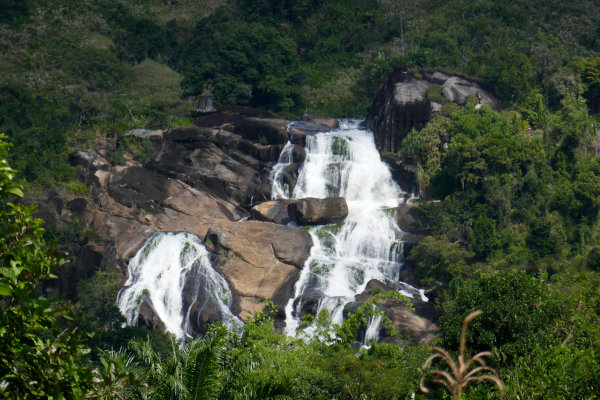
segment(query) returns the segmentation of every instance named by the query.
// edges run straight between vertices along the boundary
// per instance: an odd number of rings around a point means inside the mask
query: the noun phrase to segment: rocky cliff
[[[269,171],[289,138],[288,125],[291,121],[276,119],[258,109],[230,108],[201,117],[194,126],[165,130],[151,130],[141,129],[125,132],[115,137],[98,140],[94,148],[76,151],[70,157],[71,163],[76,166],[81,179],[91,188],[90,196],[78,196],[56,188],[34,201],[40,204],[38,216],[44,219],[52,229],[64,232],[76,230],[78,235],[86,237],[71,244],[74,262],[59,269],[58,288],[64,296],[77,299],[77,280],[90,277],[100,268],[118,268],[125,282],[127,275],[127,264],[149,237],[157,231],[186,231],[197,235],[213,253],[213,264],[232,287],[234,302],[232,310],[243,319],[264,309],[264,298],[270,298],[282,310],[290,295],[291,288],[310,251],[312,242],[309,234],[300,228],[264,221],[247,221],[254,203],[270,199]],[[333,122],[306,115],[291,132],[295,139],[318,130],[332,129],[325,124]],[[139,322],[154,325],[159,323],[147,306]]]
[[[400,68],[391,73],[377,90],[376,96],[365,122],[368,127],[373,131],[377,147],[381,153],[398,151],[402,141],[411,130],[423,128],[435,112],[442,112],[445,104],[452,103],[462,106],[471,101],[476,107],[486,105],[496,110],[500,109],[500,104],[496,98],[478,82],[461,76],[451,76],[439,71],[431,70],[422,70],[417,73],[408,71],[404,68]]]

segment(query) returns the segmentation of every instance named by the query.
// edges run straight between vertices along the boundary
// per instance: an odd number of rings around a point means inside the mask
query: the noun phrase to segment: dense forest
[[[427,383],[434,392],[427,394],[418,389],[425,363],[438,346],[457,356],[464,318],[474,310],[484,311],[468,325],[466,357],[489,350],[486,367],[503,380],[506,399],[597,399],[600,388],[600,5],[597,1],[387,0],[255,0],[143,0],[0,0],[0,130],[2,134],[0,173],[0,396],[4,398],[190,399],[436,399],[453,397],[443,386]],[[215,324],[205,336],[181,345],[163,331],[121,326],[125,320],[114,305],[119,277],[107,270],[79,282],[80,298],[64,299],[49,289],[53,268],[65,262],[70,243],[90,240],[94,232],[81,232],[75,220],[66,230],[45,226],[33,217],[34,210],[16,200],[54,186],[84,196],[91,193],[67,159],[73,151],[132,128],[163,128],[190,125],[199,95],[211,93],[217,105],[249,105],[289,118],[307,112],[336,117],[365,117],[380,83],[399,66],[416,73],[424,67],[475,78],[491,89],[502,103],[503,112],[470,106],[446,108],[422,129],[410,132],[395,157],[412,166],[421,195],[437,201],[423,201],[416,213],[429,232],[407,257],[420,287],[427,288],[440,314],[440,333],[431,345],[416,345],[399,333],[394,344],[380,343],[359,351],[352,347],[356,334],[367,322],[364,308],[347,320],[327,342],[307,342],[273,333],[273,316],[268,311],[254,316],[240,336]],[[461,399],[497,399],[500,393],[491,380],[471,385]],[[437,359],[432,367],[443,370],[446,366]],[[322,318],[323,333],[328,331],[328,320]]]

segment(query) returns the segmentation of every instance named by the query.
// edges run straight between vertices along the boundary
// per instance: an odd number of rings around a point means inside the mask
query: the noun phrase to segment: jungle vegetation
[[[407,257],[420,286],[428,288],[441,315],[441,330],[435,345],[459,355],[463,319],[477,309],[482,311],[466,332],[466,357],[491,350],[486,361],[503,381],[508,399],[596,399],[600,390],[600,7],[597,1],[389,0],[219,0],[210,2],[203,0],[0,0],[0,131],[6,135],[0,149],[0,397],[12,399],[35,398],[173,398],[416,399],[451,398],[440,386],[427,395],[418,390],[424,362],[435,352],[430,345],[415,345],[404,337],[357,352],[352,336],[364,322],[360,317],[348,320],[335,343],[305,342],[275,334],[270,313],[255,316],[240,337],[215,325],[207,335],[181,346],[163,332],[122,326],[123,318],[113,304],[118,273],[107,268],[78,284],[85,297],[66,300],[51,290],[52,270],[65,261],[56,247],[87,240],[76,224],[61,232],[32,217],[33,210],[17,203],[16,197],[57,185],[82,194],[87,192],[67,158],[73,150],[133,128],[162,128],[190,124],[197,96],[210,87],[217,104],[240,104],[266,108],[286,118],[309,112],[339,117],[365,115],[376,88],[395,67],[434,68],[479,79],[500,98],[504,112],[468,106],[436,116],[423,130],[410,132],[397,156],[414,168],[422,197],[440,201],[422,203],[416,210],[429,235]],[[464,399],[499,398],[494,384],[478,384],[467,387]]]

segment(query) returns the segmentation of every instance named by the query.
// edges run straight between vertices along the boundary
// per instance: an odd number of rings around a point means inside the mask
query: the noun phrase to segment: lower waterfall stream
[[[243,323],[229,311],[232,299],[227,282],[211,265],[209,255],[202,242],[197,236],[184,232],[157,232],[148,239],[129,263],[129,277],[124,287],[118,294],[117,305],[125,317],[129,325],[135,324],[139,316],[141,304],[146,303],[163,323],[166,329],[180,339],[190,334],[191,328],[190,314],[191,310],[211,312],[213,319],[221,321],[231,330],[237,330]]]
[[[344,223],[310,227],[309,232],[312,237],[314,245],[296,284],[293,294],[286,307],[286,334],[291,335],[298,333],[303,306],[312,306],[311,313],[318,316],[325,311],[333,324],[342,324],[344,307],[363,291],[370,280],[375,279],[385,282],[398,282],[403,260],[402,232],[394,220],[395,209],[407,194],[393,180],[387,165],[382,162],[371,132],[361,127],[359,120],[341,121],[341,129],[312,135],[306,137],[306,158],[291,194],[280,178],[282,169],[291,162],[288,152],[283,151],[279,164],[273,167],[272,199],[284,198],[297,199],[308,197],[322,198],[336,196],[344,197],[348,205],[349,213]],[[381,318],[372,317],[365,339],[377,339]],[[405,285],[403,293],[410,297],[415,296],[425,299],[421,291]],[[305,337],[314,337],[318,332],[318,327],[314,324],[302,330]]]

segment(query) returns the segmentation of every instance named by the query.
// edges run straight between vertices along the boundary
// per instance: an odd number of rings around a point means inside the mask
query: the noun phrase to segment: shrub
[[[441,319],[440,337],[446,348],[456,348],[459,341],[460,326],[465,315],[479,308],[484,312],[483,316],[473,323],[469,340],[476,351],[491,349],[498,349],[508,358],[513,358],[517,355],[529,353],[536,346],[551,342],[555,322],[564,315],[567,305],[561,295],[553,291],[542,279],[537,279],[522,272],[511,271],[502,273],[498,272],[491,275],[481,275],[476,279],[467,279],[458,284],[452,299],[443,304],[444,314]]]
[[[0,394],[5,398],[11,399],[34,398],[82,398],[92,385],[92,374],[83,360],[83,355],[89,350],[80,343],[80,337],[75,331],[67,330],[60,332],[56,325],[58,316],[67,311],[39,295],[40,286],[46,281],[54,277],[52,270],[63,261],[55,250],[47,247],[42,238],[42,221],[32,217],[33,208],[9,203],[11,195],[22,196],[21,188],[12,181],[15,171],[10,168],[5,160],[7,144],[0,143],[0,220],[0,256],[1,262],[0,277],[0,352],[2,359],[0,366]]]
[[[442,86],[437,84],[432,84],[429,89],[427,95],[429,101],[436,102],[441,104],[445,104],[449,101],[443,97],[442,92]]]

